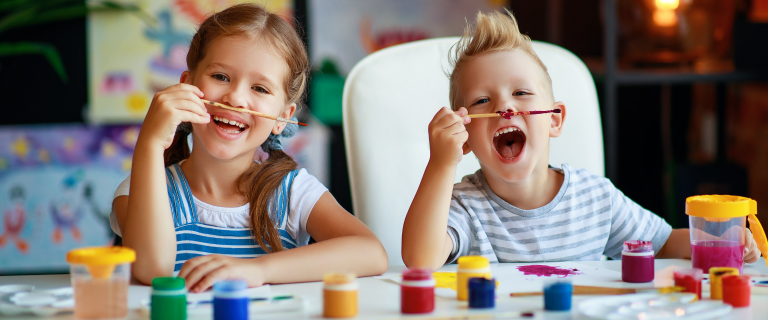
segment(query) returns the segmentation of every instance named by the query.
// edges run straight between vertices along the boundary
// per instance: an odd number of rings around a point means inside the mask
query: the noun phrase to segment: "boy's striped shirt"
[[[575,169],[564,163],[562,168],[550,168],[564,174],[563,184],[554,199],[545,206],[530,210],[523,210],[513,206],[500,198],[490,189],[481,170],[464,177],[461,182],[454,185],[448,222],[448,232],[455,244],[447,262],[454,263],[459,256],[478,255],[486,257],[492,262],[514,262],[588,260],[599,260],[602,254],[617,259],[621,258],[622,245],[625,240],[651,240],[656,252],[663,246],[671,233],[671,226],[658,216],[640,206],[625,196],[607,179],[590,173],[583,169]]]

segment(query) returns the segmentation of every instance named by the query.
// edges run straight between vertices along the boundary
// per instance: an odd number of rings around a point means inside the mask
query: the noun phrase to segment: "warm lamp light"
[[[678,8],[679,4],[679,0],[655,0],[655,5],[658,9],[665,10],[673,10]]]
[[[668,27],[676,25],[678,21],[677,16],[674,10],[656,9],[658,10],[654,10],[653,16],[653,20],[655,24],[661,27]],[[657,4],[658,2],[661,0],[657,0]]]

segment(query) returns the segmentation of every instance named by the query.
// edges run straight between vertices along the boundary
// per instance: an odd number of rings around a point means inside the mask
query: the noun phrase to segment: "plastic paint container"
[[[324,275],[323,306],[323,316],[330,318],[344,318],[356,316],[358,311],[358,286],[355,275],[350,273],[333,273]]]
[[[479,278],[470,278],[468,282],[469,308],[478,308],[482,309],[493,308],[495,307],[495,279]]]
[[[722,277],[729,275],[739,275],[739,270],[735,268],[727,267],[711,267],[709,271],[710,289],[711,296],[710,299],[715,300],[722,300],[723,293],[722,288]]]
[[[213,320],[248,320],[248,309],[249,299],[246,282],[241,280],[225,280],[214,283],[213,290]]]
[[[457,280],[457,300],[464,301],[468,300],[468,279],[481,277],[484,278],[490,278],[492,277],[488,259],[480,256],[463,256],[458,259]]]
[[[701,300],[702,284],[703,273],[701,269],[695,268],[691,269],[679,269],[674,271],[674,285],[680,287],[684,288],[683,292],[693,293],[697,295],[698,299]]]
[[[544,300],[544,309],[551,311],[566,311],[571,309],[571,304],[573,288],[569,280],[561,279],[549,279],[545,280],[543,292]]]
[[[686,198],[686,213],[689,217],[692,267],[708,272],[711,267],[730,267],[737,268],[742,274],[744,249],[746,238],[746,221],[750,220],[750,228],[759,249],[768,247],[763,229],[756,217],[757,205],[754,200],[744,197],[724,195],[703,195]],[[762,252],[764,256],[768,256],[768,252]]]
[[[725,275],[722,279],[723,302],[731,305],[736,308],[741,307],[747,307],[750,305],[751,291],[751,280],[750,276],[730,275]]]
[[[401,312],[405,314],[409,314],[428,313],[433,311],[435,306],[435,296],[434,292],[435,286],[435,281],[430,270],[426,269],[408,269],[403,272],[403,279],[401,285]]]
[[[631,240],[624,242],[621,261],[622,265],[622,281],[630,283],[644,283],[654,281],[654,254],[652,242],[650,241]]]
[[[186,296],[185,279],[176,277],[161,277],[153,279],[152,283],[151,306],[151,320],[182,320],[186,319]]]
[[[75,305],[74,310],[75,317],[79,319],[110,319],[123,318],[128,315],[128,295],[129,281],[131,276],[130,265],[135,259],[135,251],[129,248],[121,247],[91,247],[72,250],[68,252],[66,258],[70,266],[71,281],[74,292]]]

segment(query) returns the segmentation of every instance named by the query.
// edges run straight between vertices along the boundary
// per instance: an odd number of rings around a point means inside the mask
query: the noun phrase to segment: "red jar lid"
[[[651,241],[632,240],[624,242],[623,247],[624,251],[636,253],[649,252],[653,251],[653,246]]]
[[[408,269],[403,271],[403,281],[411,281],[432,280],[432,274],[431,270],[427,269]]]

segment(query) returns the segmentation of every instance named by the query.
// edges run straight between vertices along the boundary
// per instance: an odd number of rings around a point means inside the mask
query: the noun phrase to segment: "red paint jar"
[[[435,281],[432,277],[431,271],[426,269],[412,269],[403,271],[403,279],[401,285],[401,313],[408,314],[429,313],[434,310],[435,302],[434,287],[435,289]]]
[[[674,282],[675,286],[683,287],[684,288],[683,292],[693,293],[697,295],[698,299],[701,300],[702,282],[703,274],[702,270],[697,268],[691,269],[680,269],[674,271]]]
[[[621,261],[622,265],[622,281],[630,283],[644,283],[654,281],[654,254],[652,241],[631,240],[624,242]]]
[[[727,275],[722,278],[722,294],[723,302],[731,305],[736,308],[741,307],[747,307],[750,305],[751,289],[751,280],[750,276],[742,275]]]

